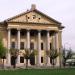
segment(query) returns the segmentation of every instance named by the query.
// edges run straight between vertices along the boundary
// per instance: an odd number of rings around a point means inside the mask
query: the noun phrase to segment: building
[[[50,59],[51,58],[47,57],[48,59],[46,62],[46,55],[45,51],[48,50],[50,50],[53,46],[53,48],[57,49],[58,52],[60,52],[62,45],[62,29],[64,28],[61,24],[61,23],[52,18],[48,16],[36,9],[36,7],[34,4],[32,5],[30,10],[27,10],[27,11],[15,16],[4,21],[0,23],[0,32],[2,33],[3,41],[4,46],[10,50],[12,48],[16,48],[18,49],[20,53],[17,58],[17,66],[23,66],[25,61],[25,60],[22,53],[24,52],[24,48],[25,49],[35,50],[34,49],[38,50],[38,54],[37,58],[32,58],[34,59],[28,61],[29,65],[33,65],[40,64],[38,65],[42,66],[46,64],[47,66],[51,66]],[[12,63],[14,59],[12,59],[12,57],[8,52],[7,57],[5,63],[5,64],[10,66],[14,64]],[[59,66],[60,64],[60,57],[59,55],[56,59],[56,64],[54,65]]]

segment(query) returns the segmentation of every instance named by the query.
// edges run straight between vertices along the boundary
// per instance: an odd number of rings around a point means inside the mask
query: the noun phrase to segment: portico
[[[14,47],[10,45],[12,45],[12,42],[15,42],[15,49],[16,47],[19,51],[23,51],[25,49],[30,49],[31,50],[30,46],[31,44],[29,43],[34,43],[34,44],[33,48],[34,46],[33,51],[34,49],[38,50],[38,56],[36,60],[35,58],[36,62],[35,60],[36,63],[35,64],[42,65],[46,64],[45,63],[50,66],[51,65],[50,60],[49,56],[48,58],[47,56],[44,60],[45,55],[44,55],[45,53],[44,52],[46,51],[44,50],[50,50],[51,47],[49,46],[53,46],[50,44],[52,44],[52,40],[51,40],[53,35],[55,35],[54,31],[55,32],[57,31],[49,30],[41,30],[37,29],[39,30],[25,29],[16,29],[18,28],[15,29],[11,28],[13,29],[8,29],[8,48],[10,51],[10,48]],[[17,58],[17,64],[20,64],[20,57],[23,56],[19,54]],[[11,65],[11,58],[9,54],[7,61],[9,62],[7,63]],[[24,41],[23,40],[24,46],[22,50],[21,48],[21,43],[23,39]],[[54,42],[55,46],[58,41],[58,38],[57,37],[59,36],[54,36],[57,38],[55,38],[57,41],[55,44]],[[41,57],[43,57],[43,63],[41,63]],[[43,50],[41,49],[42,47],[41,48],[42,45],[41,44],[43,43]],[[44,53],[44,54],[43,55],[42,52]],[[45,61],[46,59],[46,63]],[[59,50],[59,47],[58,48]]]

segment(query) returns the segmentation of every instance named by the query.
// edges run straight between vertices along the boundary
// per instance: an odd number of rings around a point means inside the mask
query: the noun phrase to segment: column
[[[60,58],[59,56],[60,60],[60,67],[64,66],[63,65],[62,62],[63,58],[62,53],[63,52],[62,49],[62,30],[59,30],[59,48]]]
[[[58,32],[55,34],[55,42],[56,40],[55,44],[58,54],[59,52],[59,43]],[[59,66],[60,64],[60,62],[59,55],[56,59],[56,66]]]
[[[20,50],[20,29],[18,29],[17,37],[18,41],[17,42],[18,50]],[[18,55],[17,60],[17,64],[20,64],[20,55]]]
[[[46,48],[49,52],[50,50],[50,33],[51,32],[47,31],[47,48]],[[50,62],[50,58],[51,57],[47,56],[47,65],[50,66],[51,65]]]
[[[38,31],[38,64],[40,67],[41,63],[41,31]]]
[[[27,30],[27,49],[30,49],[30,30]]]
[[[9,67],[11,64],[11,59],[9,51],[10,49],[11,44],[10,41],[11,31],[12,30],[8,29],[8,50],[7,59],[7,63]]]
[[[27,30],[27,49],[31,50],[30,49],[30,30]],[[30,60],[28,60],[28,66],[30,66]]]

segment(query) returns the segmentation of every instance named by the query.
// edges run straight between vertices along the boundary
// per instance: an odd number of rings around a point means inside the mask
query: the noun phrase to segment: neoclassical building
[[[2,38],[4,46],[10,50],[11,48],[15,49],[15,48],[19,50],[20,53],[19,54],[17,57],[17,66],[24,66],[26,61],[25,60],[23,54],[24,50],[27,49],[34,50],[38,50],[38,54],[37,57],[35,57],[29,60],[28,65],[35,65],[40,64],[38,65],[42,66],[46,64],[47,66],[51,66],[51,59],[48,57],[47,56],[48,60],[46,60],[46,50],[51,50],[53,48],[58,50],[56,51],[60,53],[61,52],[62,42],[62,29],[64,28],[61,24],[61,23],[50,17],[38,10],[37,10],[35,5],[34,4],[32,5],[30,10],[27,10],[27,11],[13,17],[7,19],[0,23],[0,33],[2,33],[2,37],[4,38]],[[10,54],[11,53],[8,53],[5,61],[5,65],[10,66],[14,65],[13,64],[14,59],[13,58]],[[61,57],[59,55],[56,59],[55,63],[56,61],[56,64],[54,65],[58,66],[60,65],[60,61]]]

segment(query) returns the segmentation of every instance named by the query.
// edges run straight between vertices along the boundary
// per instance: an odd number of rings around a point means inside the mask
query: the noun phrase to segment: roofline
[[[20,16],[28,13],[32,11],[28,10],[27,11],[14,16],[9,18],[3,21],[7,21],[6,22],[11,20]]]
[[[61,24],[55,24],[43,23],[39,23],[27,22],[17,22],[13,21],[9,21],[4,23],[7,23],[5,24],[10,23],[17,23],[28,24],[39,24],[50,25],[57,25],[58,27],[58,28],[62,29],[66,27],[59,25]]]
[[[32,9],[28,10],[25,12],[19,14],[15,16],[9,18],[3,21],[9,21],[22,15],[26,14],[30,12],[35,11],[41,14],[51,20],[59,24],[61,24],[61,23],[47,15],[40,11],[36,9],[32,10],[30,10]]]
[[[34,22],[23,22],[11,21],[5,21],[8,23],[18,23],[29,24],[39,24],[50,25],[56,25],[61,26],[59,24],[55,24],[45,23],[40,23],[36,22],[38,23]]]
[[[36,11],[41,14],[53,21],[54,21],[59,24],[61,24],[61,22],[59,22],[51,17],[38,10],[36,9],[33,10]]]

